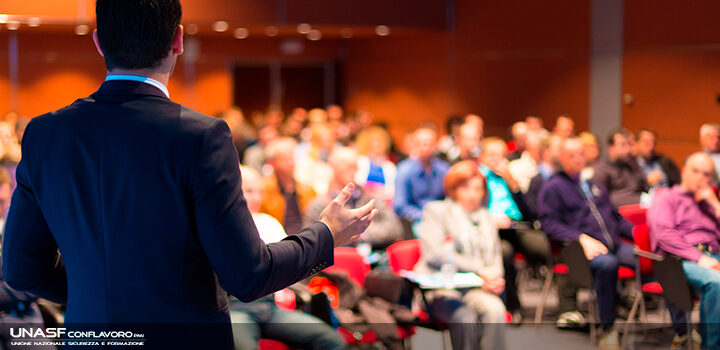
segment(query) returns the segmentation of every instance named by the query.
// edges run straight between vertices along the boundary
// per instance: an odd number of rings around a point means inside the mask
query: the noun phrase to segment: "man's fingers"
[[[374,210],[375,204],[375,200],[373,199],[369,201],[369,202],[362,206],[358,208],[351,210],[353,211],[353,215],[358,218],[362,218],[368,215]]]
[[[342,190],[334,199],[334,201],[338,202],[342,206],[344,206],[349,199],[350,199],[355,188],[353,183],[348,183]]]

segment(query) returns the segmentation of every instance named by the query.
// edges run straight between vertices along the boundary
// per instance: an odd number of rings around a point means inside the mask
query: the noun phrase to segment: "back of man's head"
[[[171,49],[176,30],[181,21],[182,13],[182,8],[179,0],[96,0],[97,33],[100,45],[103,51],[107,69],[138,69],[155,68],[167,57]]]

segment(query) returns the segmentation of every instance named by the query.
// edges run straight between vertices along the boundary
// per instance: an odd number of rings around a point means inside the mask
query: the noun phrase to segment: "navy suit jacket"
[[[4,235],[3,256],[4,277],[10,286],[59,303],[67,304],[66,322],[111,324],[154,323],[229,324],[227,292],[246,302],[283,288],[332,264],[334,242],[328,226],[318,222],[278,243],[265,245],[259,237],[243,196],[237,155],[228,126],[222,120],[206,116],[172,102],[157,88],[145,83],[126,81],[108,81],[96,93],[60,110],[34,118],[27,127],[22,144],[23,157],[17,169],[17,188],[13,195]],[[221,333],[224,340],[233,341],[227,326]],[[183,345],[190,343],[191,334],[182,334]]]

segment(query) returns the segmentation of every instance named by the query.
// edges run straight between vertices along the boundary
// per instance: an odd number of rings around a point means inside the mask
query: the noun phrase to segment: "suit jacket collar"
[[[92,95],[93,97],[100,96],[153,96],[168,99],[164,92],[152,85],[146,83],[127,80],[113,80],[109,81],[105,81],[96,92]]]

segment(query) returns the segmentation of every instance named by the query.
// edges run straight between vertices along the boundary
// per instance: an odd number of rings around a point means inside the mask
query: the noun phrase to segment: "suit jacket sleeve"
[[[217,274],[222,288],[242,301],[248,302],[288,286],[333,264],[334,243],[330,230],[325,224],[317,222],[277,243],[265,245],[259,236],[242,193],[238,157],[227,125],[222,120],[214,120],[212,126],[206,130],[196,161],[192,185],[192,198],[198,235],[210,263]]]
[[[26,146],[30,144],[33,136],[32,123],[28,126],[23,143],[23,152],[25,156],[19,164],[16,171],[17,187],[13,194],[4,234],[2,251],[3,249],[3,276],[7,284],[18,291],[25,291],[60,304],[65,304],[67,299],[67,282],[65,268],[55,240],[42,213],[33,191],[28,168],[33,152],[26,152]]]

